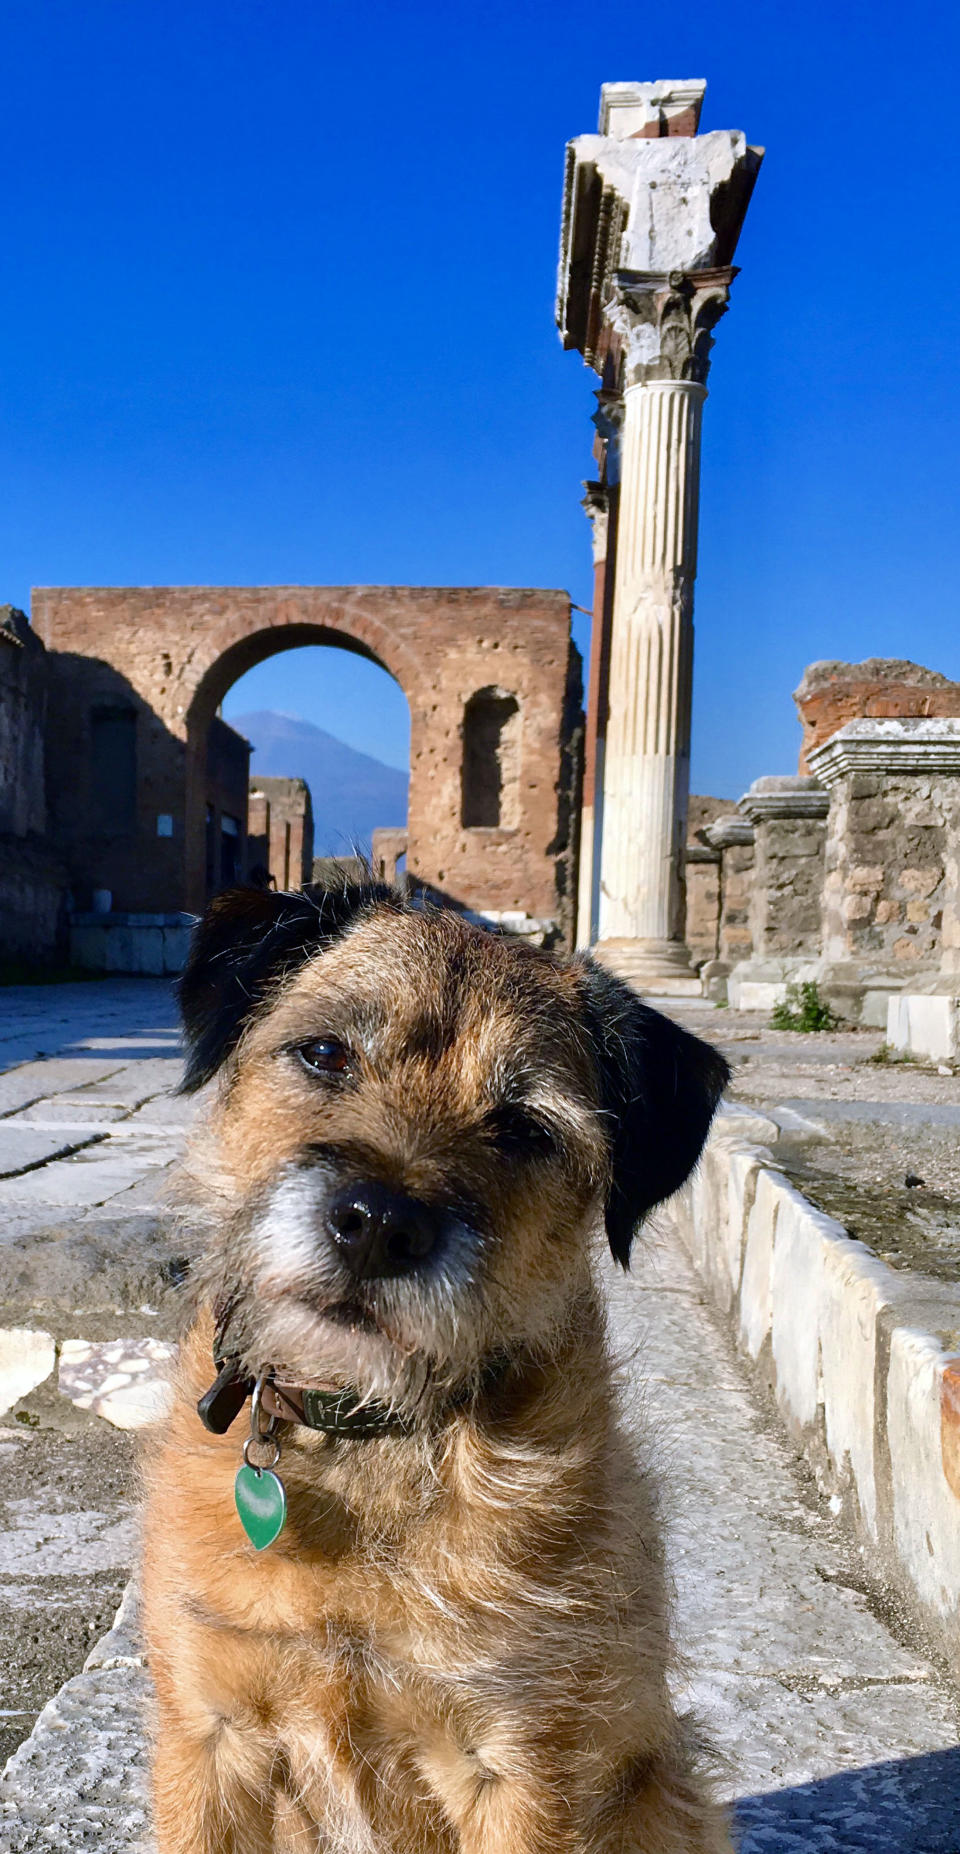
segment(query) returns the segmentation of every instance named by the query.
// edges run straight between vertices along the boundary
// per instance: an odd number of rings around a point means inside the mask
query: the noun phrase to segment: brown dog
[[[159,1854],[720,1854],[731,1847],[722,1813],[708,1800],[666,1688],[670,1649],[654,1490],[619,1427],[596,1270],[594,1231],[603,1217],[613,1255],[625,1266],[637,1220],[680,1185],[698,1158],[727,1071],[722,1057],[657,1014],[587,959],[567,962],[493,936],[447,912],[413,911],[388,889],[309,897],[237,891],[218,900],[199,929],[180,993],[189,1048],[188,1090],[220,1072],[219,1097],[186,1165],[184,1195],[201,1246],[198,1316],[183,1348],[176,1409],[147,1462],[145,1617],[159,1712],[153,1788]],[[256,1382],[255,1438],[234,1495]]]

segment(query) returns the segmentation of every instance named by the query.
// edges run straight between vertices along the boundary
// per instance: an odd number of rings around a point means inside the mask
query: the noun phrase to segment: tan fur
[[[626,1854],[728,1854],[723,1814],[708,1800],[668,1695],[669,1633],[654,1490],[621,1432],[594,1265],[594,1231],[606,1168],[575,969],[490,938],[450,917],[399,918],[378,911],[300,971],[255,1014],[185,1171],[184,1202],[205,1231],[200,1310],[182,1351],[174,1415],[147,1455],[145,1617],[159,1712],[153,1786],[159,1854]],[[302,1240],[285,1242],[283,1204],[302,1217],[302,1183],[276,1184],[314,1142],[357,1142],[382,1180],[428,1200],[451,1181],[487,1208],[491,1236],[479,1278],[419,1306],[415,1291],[384,1292],[380,1331],[333,1326]],[[288,1425],[281,1435],[289,1522],[276,1544],[258,1555],[244,1538],[232,1497],[248,1416],[220,1439],[202,1429],[194,1405],[211,1380],[212,1301],[246,1279],[241,1345],[252,1370],[271,1362],[297,1381],[343,1381],[419,1415],[414,1432],[349,1442]],[[558,1137],[552,1156],[531,1166],[505,1157],[483,1134],[484,1117],[519,1073]],[[295,1042],[333,1034],[361,1053],[359,1083],[347,1091],[317,1087],[288,1052]],[[493,1384],[481,1372],[497,1347],[512,1361]]]

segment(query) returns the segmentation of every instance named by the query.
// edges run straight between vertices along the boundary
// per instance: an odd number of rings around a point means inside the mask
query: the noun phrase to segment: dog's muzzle
[[[387,1280],[412,1274],[442,1247],[449,1218],[445,1212],[414,1198],[396,1192],[378,1181],[368,1180],[348,1184],[337,1191],[326,1209],[326,1228],[339,1258],[357,1281]]]

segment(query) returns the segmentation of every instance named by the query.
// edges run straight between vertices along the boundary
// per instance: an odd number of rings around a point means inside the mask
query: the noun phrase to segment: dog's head
[[[215,901],[196,933],[180,992],[188,1048],[187,1091],[220,1074],[220,1092],[192,1165],[194,1190],[207,1205],[208,1253],[200,1268],[208,1291],[231,1302],[238,1344],[253,1371],[269,1364],[302,1381],[343,1382],[397,1405],[414,1400],[426,1378],[443,1387],[466,1382],[493,1358],[555,1339],[587,1288],[592,1231],[602,1208],[612,1254],[626,1267],[634,1232],[644,1215],[681,1185],[699,1156],[728,1068],[719,1053],[669,1022],[587,958],[564,961],[472,926],[452,912],[410,909],[391,890],[370,886],[334,894],[233,891]]]

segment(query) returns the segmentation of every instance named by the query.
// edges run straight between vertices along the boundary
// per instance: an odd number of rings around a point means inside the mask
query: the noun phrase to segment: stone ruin
[[[811,665],[794,695],[804,733],[796,775],[758,777],[737,805],[694,827],[688,847],[688,873],[702,870],[705,854],[714,857],[716,906],[709,912],[701,884],[696,943],[702,948],[712,934],[712,950],[700,967],[706,992],[742,1009],[767,1009],[784,996],[788,984],[810,978],[844,1019],[885,1028],[897,1046],[956,1055],[953,996],[960,993],[960,684],[906,660],[870,659],[862,663],[821,662]]]
[[[403,688],[411,708],[411,780],[407,827],[374,833],[374,866],[483,920],[557,943],[582,945],[648,992],[724,996],[739,1007],[769,1007],[792,981],[810,977],[847,1019],[888,1026],[892,1041],[953,1051],[960,984],[960,685],[906,660],[814,663],[795,694],[804,732],[798,773],[758,777],[739,802],[688,797],[701,424],[715,336],[739,271],[733,258],[764,152],[737,130],[700,130],[702,80],[604,85],[596,133],[575,136],[566,150],[556,314],[560,338],[597,375],[593,479],[585,485],[595,561],[591,676],[584,715],[567,595],[538,589],[370,587],[43,588],[34,595],[34,628],[9,608],[0,613],[0,949],[52,957],[69,929],[72,958],[121,970],[176,970],[191,917],[227,881],[265,871],[292,885],[311,870],[308,795],[298,782],[261,781],[248,797],[248,746],[217,713],[235,678],[276,650],[312,642],[340,644],[380,663]]]

